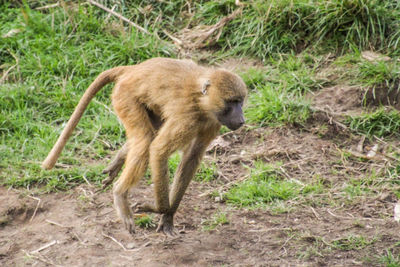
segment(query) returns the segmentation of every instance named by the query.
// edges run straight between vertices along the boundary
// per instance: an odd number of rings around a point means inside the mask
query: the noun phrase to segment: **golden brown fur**
[[[137,65],[113,68],[100,74],[98,78],[91,84],[83,96],[54,147],[42,165],[46,170],[53,167],[66,142],[93,96],[106,84],[110,82],[116,82],[112,95],[112,103],[117,114],[126,129],[127,143],[118,155],[108,170],[111,174],[114,170],[114,177],[122,166],[122,159],[125,159],[125,166],[113,189],[115,207],[125,226],[132,232],[134,226],[131,210],[128,204],[127,197],[128,190],[138,182],[150,164],[155,193],[155,206],[147,204],[138,208],[147,211],[157,212],[163,214],[158,230],[169,234],[173,234],[173,215],[177,209],[184,193],[200,162],[207,146],[215,138],[222,123],[227,122],[230,128],[235,129],[241,126],[244,121],[242,114],[241,107],[247,91],[243,81],[236,75],[225,70],[202,67],[191,61],[162,58],[154,58]],[[171,190],[169,192],[168,165],[168,157],[177,150],[183,150],[182,160],[175,175]],[[227,108],[229,102],[233,108]],[[237,110],[235,114],[232,109]]]

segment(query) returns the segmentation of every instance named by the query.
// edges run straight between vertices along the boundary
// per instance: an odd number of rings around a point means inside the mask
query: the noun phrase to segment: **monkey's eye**
[[[226,107],[223,112],[223,115],[225,115],[229,114],[232,110],[232,105],[231,107],[230,105]]]
[[[227,101],[227,106],[232,106],[230,107],[235,106],[239,105],[242,106],[243,106],[243,101],[241,100],[233,100],[231,101]]]

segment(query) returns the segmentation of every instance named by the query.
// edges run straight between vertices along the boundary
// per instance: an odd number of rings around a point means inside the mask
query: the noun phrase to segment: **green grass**
[[[154,220],[153,216],[145,215],[141,216],[140,216],[135,219],[135,224],[140,227],[143,228],[151,228],[156,226],[155,222],[154,224]]]
[[[224,197],[228,203],[230,203],[240,207],[264,207],[268,205],[272,213],[284,213],[291,209],[285,205],[284,201],[309,195],[322,193],[324,190],[324,185],[322,184],[322,180],[317,177],[308,183],[304,183],[294,179],[289,179],[282,175],[282,172],[279,167],[279,163],[275,165],[268,164],[262,161],[256,161],[251,169],[249,178],[242,182],[237,184],[229,190]]]
[[[309,1],[301,0],[291,0],[281,1],[275,0],[265,1],[259,0],[257,1],[247,2],[242,14],[232,21],[224,30],[218,44],[230,54],[241,55],[253,55],[262,59],[267,59],[269,54],[277,52],[288,52],[292,50],[299,51],[311,47],[322,50],[347,50],[353,47],[382,49],[394,54],[399,54],[398,45],[400,41],[400,25],[397,20],[400,15],[400,7],[398,3],[387,1],[366,1],[360,0],[348,1],[332,0],[328,1],[316,0]],[[206,18],[207,24],[215,23],[220,17],[231,12],[236,8],[233,0],[226,0],[217,2],[211,1],[203,5],[197,17]]]
[[[337,72],[342,72],[343,77],[342,79],[352,85],[359,85],[374,89],[378,87],[385,87],[388,91],[393,90],[399,90],[400,72],[400,63],[397,56],[389,60],[385,61],[379,58],[373,61],[368,60],[363,58],[360,51],[353,47],[353,51],[337,58],[334,62],[334,66],[343,67],[342,71],[336,69]]]
[[[229,220],[227,216],[227,213],[223,212],[218,212],[220,213],[215,213],[211,219],[203,221],[202,223],[204,232],[205,231],[208,231],[213,230],[219,226],[229,224]]]
[[[195,175],[194,180],[201,182],[209,182],[217,178],[218,176],[217,167],[215,163],[211,162],[202,162],[198,170]]]
[[[253,94],[249,96],[248,106],[245,113],[248,123],[256,124],[260,126],[275,125],[282,125],[288,123],[303,123],[310,117],[311,111],[309,104],[301,97],[283,91],[278,89],[272,85],[268,84],[260,88]]]
[[[304,97],[305,94],[315,91],[323,87],[327,80],[319,78],[316,75],[319,58],[305,53],[296,56],[289,54],[288,55],[278,54],[276,57],[269,60],[270,64],[267,68],[251,68],[247,71],[240,74],[251,91],[245,113],[248,122],[262,126],[269,125],[276,125],[300,123],[304,123],[311,115],[311,110],[308,102]]]
[[[335,240],[330,243],[332,247],[336,249],[345,251],[356,250],[360,250],[365,248],[373,244],[376,240],[374,239],[369,239],[363,236],[361,236],[349,235],[349,236]]]
[[[257,0],[253,1],[243,1],[244,5],[242,13],[225,26],[217,43],[210,43],[211,48],[217,49],[216,54],[222,54],[240,56],[251,56],[266,60],[274,53],[286,53],[294,51],[298,52],[308,49],[333,52],[348,51],[355,47],[361,50],[370,49],[384,51],[393,55],[400,55],[400,24],[398,20],[400,16],[400,5],[397,1],[361,0],[269,0]],[[235,0],[211,1],[200,0],[189,3],[183,0],[173,1],[169,0],[163,1],[121,0],[114,10],[164,39],[169,40],[164,30],[174,34],[185,28],[191,29],[198,25],[212,25],[238,8],[235,4]],[[29,1],[30,6],[34,7],[45,5],[45,1]],[[105,3],[110,8],[114,5]],[[104,13],[102,10],[96,13]]]
[[[386,109],[382,107],[373,112],[364,114],[357,116],[349,116],[346,121],[346,122],[352,130],[361,134],[364,134],[370,137],[374,136],[381,137],[385,137],[393,135],[397,136],[400,129],[400,112],[394,109]]]
[[[201,182],[209,182],[215,179],[218,175],[217,171],[217,167],[215,163],[207,162],[201,162],[201,163],[196,173],[195,172],[194,180]],[[181,160],[181,155],[178,153],[174,153],[169,159],[168,163],[170,180],[172,181],[172,180]],[[150,175],[148,172],[148,174],[150,180]]]
[[[387,267],[399,267],[400,265],[400,256],[398,253],[397,255],[393,253],[390,250],[386,250],[386,255],[380,257],[379,260],[380,263]]]
[[[243,182],[236,185],[227,192],[225,196],[227,202],[239,206],[263,206],[268,203],[278,200],[287,200],[296,197],[300,192],[300,187],[297,183],[283,179],[280,174],[274,166],[265,163],[261,161],[257,161],[251,170],[250,177]]]

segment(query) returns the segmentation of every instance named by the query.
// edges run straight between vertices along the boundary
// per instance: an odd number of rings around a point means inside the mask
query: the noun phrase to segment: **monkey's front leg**
[[[184,151],[183,157],[175,174],[174,180],[172,186],[169,196],[170,200],[170,207],[168,211],[163,214],[157,230],[172,235],[174,234],[173,225],[173,217],[178,208],[180,203],[187,188],[199,165],[201,161],[203,155],[208,144],[208,142],[201,142],[195,139],[188,148]]]
[[[142,211],[153,211],[159,213],[166,214],[169,209],[169,186],[168,163],[168,158],[171,152],[167,151],[163,145],[159,145],[155,139],[151,146],[150,151],[150,163],[154,187],[155,199],[156,206],[154,208],[150,205],[144,205]],[[172,219],[168,220],[162,219],[158,228],[157,227],[157,232],[163,231],[166,235],[173,235],[173,228]],[[163,221],[170,226],[164,228],[159,226],[163,223],[161,222]]]

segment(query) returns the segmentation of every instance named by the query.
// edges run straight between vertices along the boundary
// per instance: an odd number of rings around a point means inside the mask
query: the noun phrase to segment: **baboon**
[[[117,115],[125,127],[127,142],[119,153],[114,164],[110,164],[109,172],[119,172],[125,159],[125,166],[119,178],[113,185],[114,204],[118,214],[128,231],[134,234],[134,222],[127,198],[128,190],[136,184],[150,165],[152,180],[154,184],[155,205],[147,204],[139,205],[137,209],[141,211],[160,213],[162,215],[157,230],[173,236],[173,216],[209,144],[216,136],[222,124],[235,131],[245,123],[242,107],[247,94],[246,86],[240,77],[224,69],[217,69],[200,66],[189,60],[182,60],[163,58],[154,58],[136,65],[116,67],[101,73],[85,92],[56,143],[41,166],[46,169],[51,169],[92,98],[102,87],[111,82],[116,82],[112,94],[112,103]],[[182,159],[176,171],[172,185],[169,192],[168,157],[177,150],[183,151]]]

